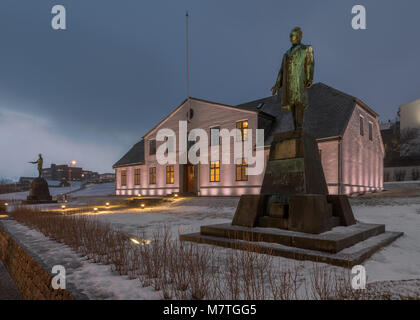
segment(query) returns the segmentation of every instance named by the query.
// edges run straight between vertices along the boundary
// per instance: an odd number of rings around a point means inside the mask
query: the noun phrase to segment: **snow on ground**
[[[12,220],[2,220],[1,223],[4,228],[28,248],[30,252],[36,256],[51,270],[54,265],[63,265],[66,270],[66,283],[69,289],[72,288],[88,297],[90,299],[160,299],[159,293],[150,287],[143,287],[138,279],[131,280],[124,276],[120,276],[117,272],[112,272],[111,266],[91,262],[75,252],[67,246],[59,243],[46,237],[41,233],[35,230],[31,229]]]
[[[384,190],[405,189],[420,188],[420,181],[396,181],[392,182],[385,182],[384,185]]]
[[[54,197],[60,194],[64,194],[81,188],[81,187],[84,182],[78,181],[73,181],[72,183],[72,187],[50,187],[49,190],[52,197]],[[24,192],[8,193],[4,194],[0,194],[0,200],[9,200],[7,201],[16,200],[26,200],[26,199],[29,194],[29,190]]]
[[[353,205],[353,209],[356,219],[369,223],[386,224],[386,230],[404,232],[403,236],[375,254],[364,263],[370,280],[372,281],[420,279],[420,198],[402,198],[377,201],[375,206],[363,204],[359,205]]]
[[[369,223],[377,223],[386,225],[387,230],[405,232],[404,236],[379,251],[363,263],[366,268],[369,283],[377,282],[377,286],[388,288],[395,287],[398,292],[404,288],[409,291],[413,289],[417,290],[420,279],[420,196],[404,197],[394,191],[390,193],[375,194],[350,199],[357,220]],[[150,239],[155,231],[163,226],[168,226],[172,232],[173,238],[178,238],[179,233],[198,232],[202,225],[225,223],[232,220],[239,198],[235,197],[201,197],[175,200],[171,203],[155,207],[140,209],[121,209],[121,211],[101,212],[93,216],[101,221],[110,223],[114,227],[131,235]],[[141,288],[138,282],[112,274],[109,266],[93,264],[79,257],[67,247],[47,239],[35,240],[41,236],[35,231],[27,232],[28,236],[34,235],[34,239],[27,238],[24,243],[35,243],[35,250],[41,253],[45,252],[45,258],[58,254],[59,260],[68,259],[73,262],[79,258],[79,265],[75,266],[71,272],[71,280],[91,298],[101,299],[105,298],[114,299],[124,298],[139,299],[158,298],[159,294],[149,288]],[[82,196],[104,195],[98,189],[107,190],[109,186],[93,185],[92,190],[88,188],[77,192]],[[297,263],[303,267],[304,277],[309,278],[311,271],[314,267],[314,263],[306,261]],[[275,263],[279,265],[289,265],[295,263],[294,260],[278,257],[273,257]],[[231,249],[215,247],[215,251],[223,260]],[[38,249],[38,243],[43,243],[43,249]],[[336,270],[341,268],[330,266],[331,270]],[[392,280],[400,282],[378,282]],[[112,293],[107,289],[113,285]],[[414,280],[419,280],[406,282],[401,280]],[[16,231],[19,225],[14,227]]]
[[[403,280],[420,279],[420,197],[411,198],[360,200],[352,200],[354,213],[357,219],[363,222],[370,223],[385,224],[387,230],[404,232],[404,236],[379,251],[364,263],[368,277],[368,282],[387,280]],[[149,238],[155,230],[165,225],[169,226],[174,238],[180,233],[198,232],[202,225],[226,223],[232,220],[239,198],[204,198],[180,199],[170,205],[146,209],[126,209],[120,212],[100,212],[96,216],[102,221],[111,223],[114,227],[132,235]],[[373,201],[374,205],[370,205],[369,201]]]
[[[154,207],[142,209],[135,208],[131,209],[122,209],[122,211],[105,212],[101,212],[96,215],[101,221],[110,223],[115,227],[131,235],[151,237],[155,231],[166,225],[170,228],[173,238],[177,238],[179,233],[187,233],[198,232],[201,225],[215,224],[231,222],[240,198],[235,197],[231,198],[198,198],[182,199],[176,200],[168,205]]]
[[[115,193],[115,183],[103,183],[101,184],[91,184],[87,185],[82,189],[71,194],[72,197],[89,196],[101,196],[114,195]]]

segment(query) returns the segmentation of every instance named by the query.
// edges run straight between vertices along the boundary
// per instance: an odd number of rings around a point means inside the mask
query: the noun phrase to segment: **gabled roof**
[[[144,153],[144,141],[142,138],[142,140],[133,146],[120,160],[113,165],[113,168],[124,166],[143,164],[144,164],[145,160]]]
[[[345,131],[350,118],[353,113],[356,103],[361,103],[363,108],[369,108],[357,98],[347,94],[321,83],[316,83],[308,90],[309,100],[309,107],[305,112],[304,129],[312,134],[318,139],[341,136],[343,135]],[[276,118],[271,128],[267,128],[270,132],[265,142],[266,145],[271,143],[273,133],[287,131],[293,129],[292,114],[288,111],[281,110],[281,100],[280,96],[271,96],[266,98],[238,105],[238,108],[250,110],[259,110],[275,117]],[[367,111],[375,116],[377,114],[369,109]]]
[[[265,113],[259,110],[255,110],[239,108],[236,106],[229,105],[225,104],[197,98],[191,97],[188,99],[186,99],[168,115],[158,123],[150,130],[143,136],[143,138],[147,137],[152,132],[163,124],[174,114],[181,108],[182,108],[185,103],[189,101],[196,101],[205,103],[217,106],[218,107],[229,108],[239,110],[237,109],[241,109],[244,111],[253,113],[257,113],[262,116],[269,117],[267,118],[272,118],[272,116]]]
[[[316,83],[308,90],[309,98],[309,107],[305,112],[304,129],[314,135],[316,139],[322,139],[343,136],[357,103],[374,117],[379,116],[359,99],[328,86],[322,83]],[[278,95],[269,97],[234,106],[227,105],[195,98],[190,99],[229,108],[234,108],[257,113],[266,120],[259,123],[260,129],[265,129],[265,146],[271,144],[274,132],[275,133],[293,130],[292,116],[290,112],[281,109],[281,99]],[[144,151],[144,141],[143,139],[132,147],[113,167],[117,167],[142,164],[145,162]],[[162,124],[184,104],[188,100],[184,100],[180,105],[144,136],[145,137],[151,132]]]

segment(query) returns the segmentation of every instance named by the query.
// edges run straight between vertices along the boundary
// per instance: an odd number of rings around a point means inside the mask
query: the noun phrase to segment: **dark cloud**
[[[366,1],[368,30],[355,32],[351,27],[351,11],[354,1],[266,0],[257,1],[251,0],[223,1],[219,0],[183,1],[93,0],[89,1],[67,0],[59,1],[67,10],[67,31],[55,31],[50,27],[51,9],[57,1],[2,0],[0,4],[0,109],[26,115],[31,119],[45,119],[39,131],[63,139],[74,148],[75,155],[105,171],[110,171],[112,162],[118,158],[157,122],[181,102],[185,96],[185,10],[190,9],[191,85],[191,96],[234,104],[268,95],[279,67],[282,54],[288,47],[288,34],[293,26],[300,25],[304,32],[304,42],[313,44],[316,56],[316,79],[359,97],[379,113],[383,120],[395,117],[398,105],[419,98],[418,80],[420,48],[418,41],[420,3],[411,0],[395,1],[388,0]],[[19,147],[9,142],[9,151],[3,158],[11,157],[26,142],[22,137]],[[62,159],[54,145],[45,148],[55,162]],[[95,151],[78,153],[78,147],[95,145]],[[8,171],[1,160],[0,173]],[[24,171],[23,167],[15,170],[17,174]],[[98,157],[101,152],[110,155]]]

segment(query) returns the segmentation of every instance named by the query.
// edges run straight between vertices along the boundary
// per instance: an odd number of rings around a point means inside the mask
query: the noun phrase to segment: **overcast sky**
[[[112,172],[112,165],[151,128],[185,99],[185,10],[190,10],[191,96],[233,105],[268,96],[277,74],[283,53],[289,46],[288,36],[292,27],[301,26],[304,33],[303,43],[313,44],[316,60],[315,81],[324,83],[358,97],[380,114],[383,121],[394,118],[399,105],[420,98],[419,61],[420,2],[411,0],[339,0],[228,0],[53,0],[0,0],[0,177],[34,176],[36,172],[34,166],[26,162],[35,160],[40,152],[44,155],[45,165],[67,163],[74,159],[85,168],[101,172]],[[51,8],[56,4],[64,5],[67,10],[67,31],[56,31],[51,28]],[[351,27],[351,8],[357,4],[364,4],[367,10],[367,30],[354,31]]]

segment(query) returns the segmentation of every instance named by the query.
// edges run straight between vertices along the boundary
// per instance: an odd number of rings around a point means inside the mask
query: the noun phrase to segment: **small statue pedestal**
[[[31,185],[30,191],[26,201],[23,202],[26,204],[35,204],[50,203],[54,203],[57,201],[53,201],[51,196],[49,190],[48,184],[46,180],[42,178],[37,178],[35,179],[34,179]]]

